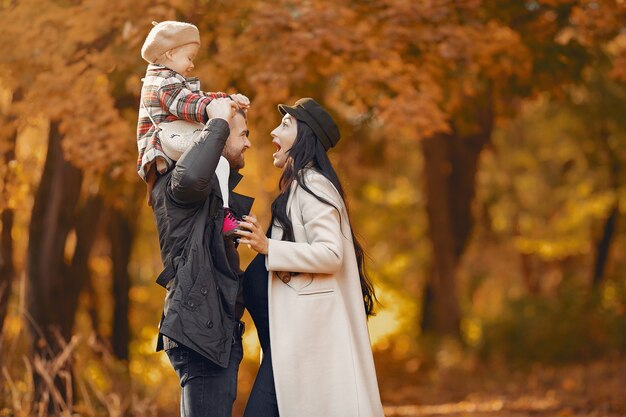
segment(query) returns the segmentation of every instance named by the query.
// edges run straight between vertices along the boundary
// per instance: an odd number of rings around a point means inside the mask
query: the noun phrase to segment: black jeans
[[[244,279],[244,295],[246,306],[255,324],[261,346],[263,350],[263,359],[258,372],[244,413],[244,417],[279,417],[273,374],[270,344],[268,308],[268,273],[265,267],[265,259],[264,255],[258,255],[251,263],[245,272]]]
[[[271,357],[269,349],[264,352],[263,358],[258,372],[244,413],[244,417],[279,417],[276,394],[275,390]]]
[[[180,412],[181,417],[231,417],[233,404],[237,395],[237,379],[239,366],[243,356],[243,351],[241,338],[235,337],[233,343],[229,364],[227,368],[222,368],[194,351],[184,346],[175,347],[167,351],[169,359],[180,380],[181,389]]]

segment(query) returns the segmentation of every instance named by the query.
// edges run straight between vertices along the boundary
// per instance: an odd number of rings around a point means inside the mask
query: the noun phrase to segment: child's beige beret
[[[148,62],[153,63],[164,53],[170,50],[187,44],[194,43],[200,44],[199,29],[193,24],[175,21],[165,21],[160,23],[152,22],[154,26],[148,35],[142,47],[141,52],[142,58]]]

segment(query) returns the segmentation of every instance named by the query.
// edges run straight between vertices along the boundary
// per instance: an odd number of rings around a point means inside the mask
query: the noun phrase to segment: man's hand
[[[230,96],[241,109],[245,110],[249,109],[250,105],[250,101],[249,98],[242,94],[232,94]]]
[[[224,119],[229,124],[237,109],[237,105],[234,101],[229,98],[216,98],[210,102],[206,109],[209,119],[218,118]]]

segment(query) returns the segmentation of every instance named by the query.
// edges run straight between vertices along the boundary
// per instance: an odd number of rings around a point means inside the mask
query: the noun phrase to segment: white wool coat
[[[267,257],[270,337],[275,385],[280,417],[378,417],[383,415],[364,307],[358,269],[346,207],[338,192],[329,180],[313,169],[307,169],[305,176],[306,184],[313,192],[331,202],[337,209],[319,201],[294,182],[287,205],[287,212],[293,225],[295,242],[281,241],[282,231],[275,223],[272,228]],[[290,271],[300,273],[289,278],[275,271]]]

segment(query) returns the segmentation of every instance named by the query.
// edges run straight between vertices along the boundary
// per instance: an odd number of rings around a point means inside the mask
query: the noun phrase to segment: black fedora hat
[[[340,138],[340,133],[336,124],[331,116],[321,105],[311,98],[301,98],[292,106],[281,104],[277,106],[282,115],[288,114],[307,124],[313,131],[326,150],[330,149],[336,145]]]

